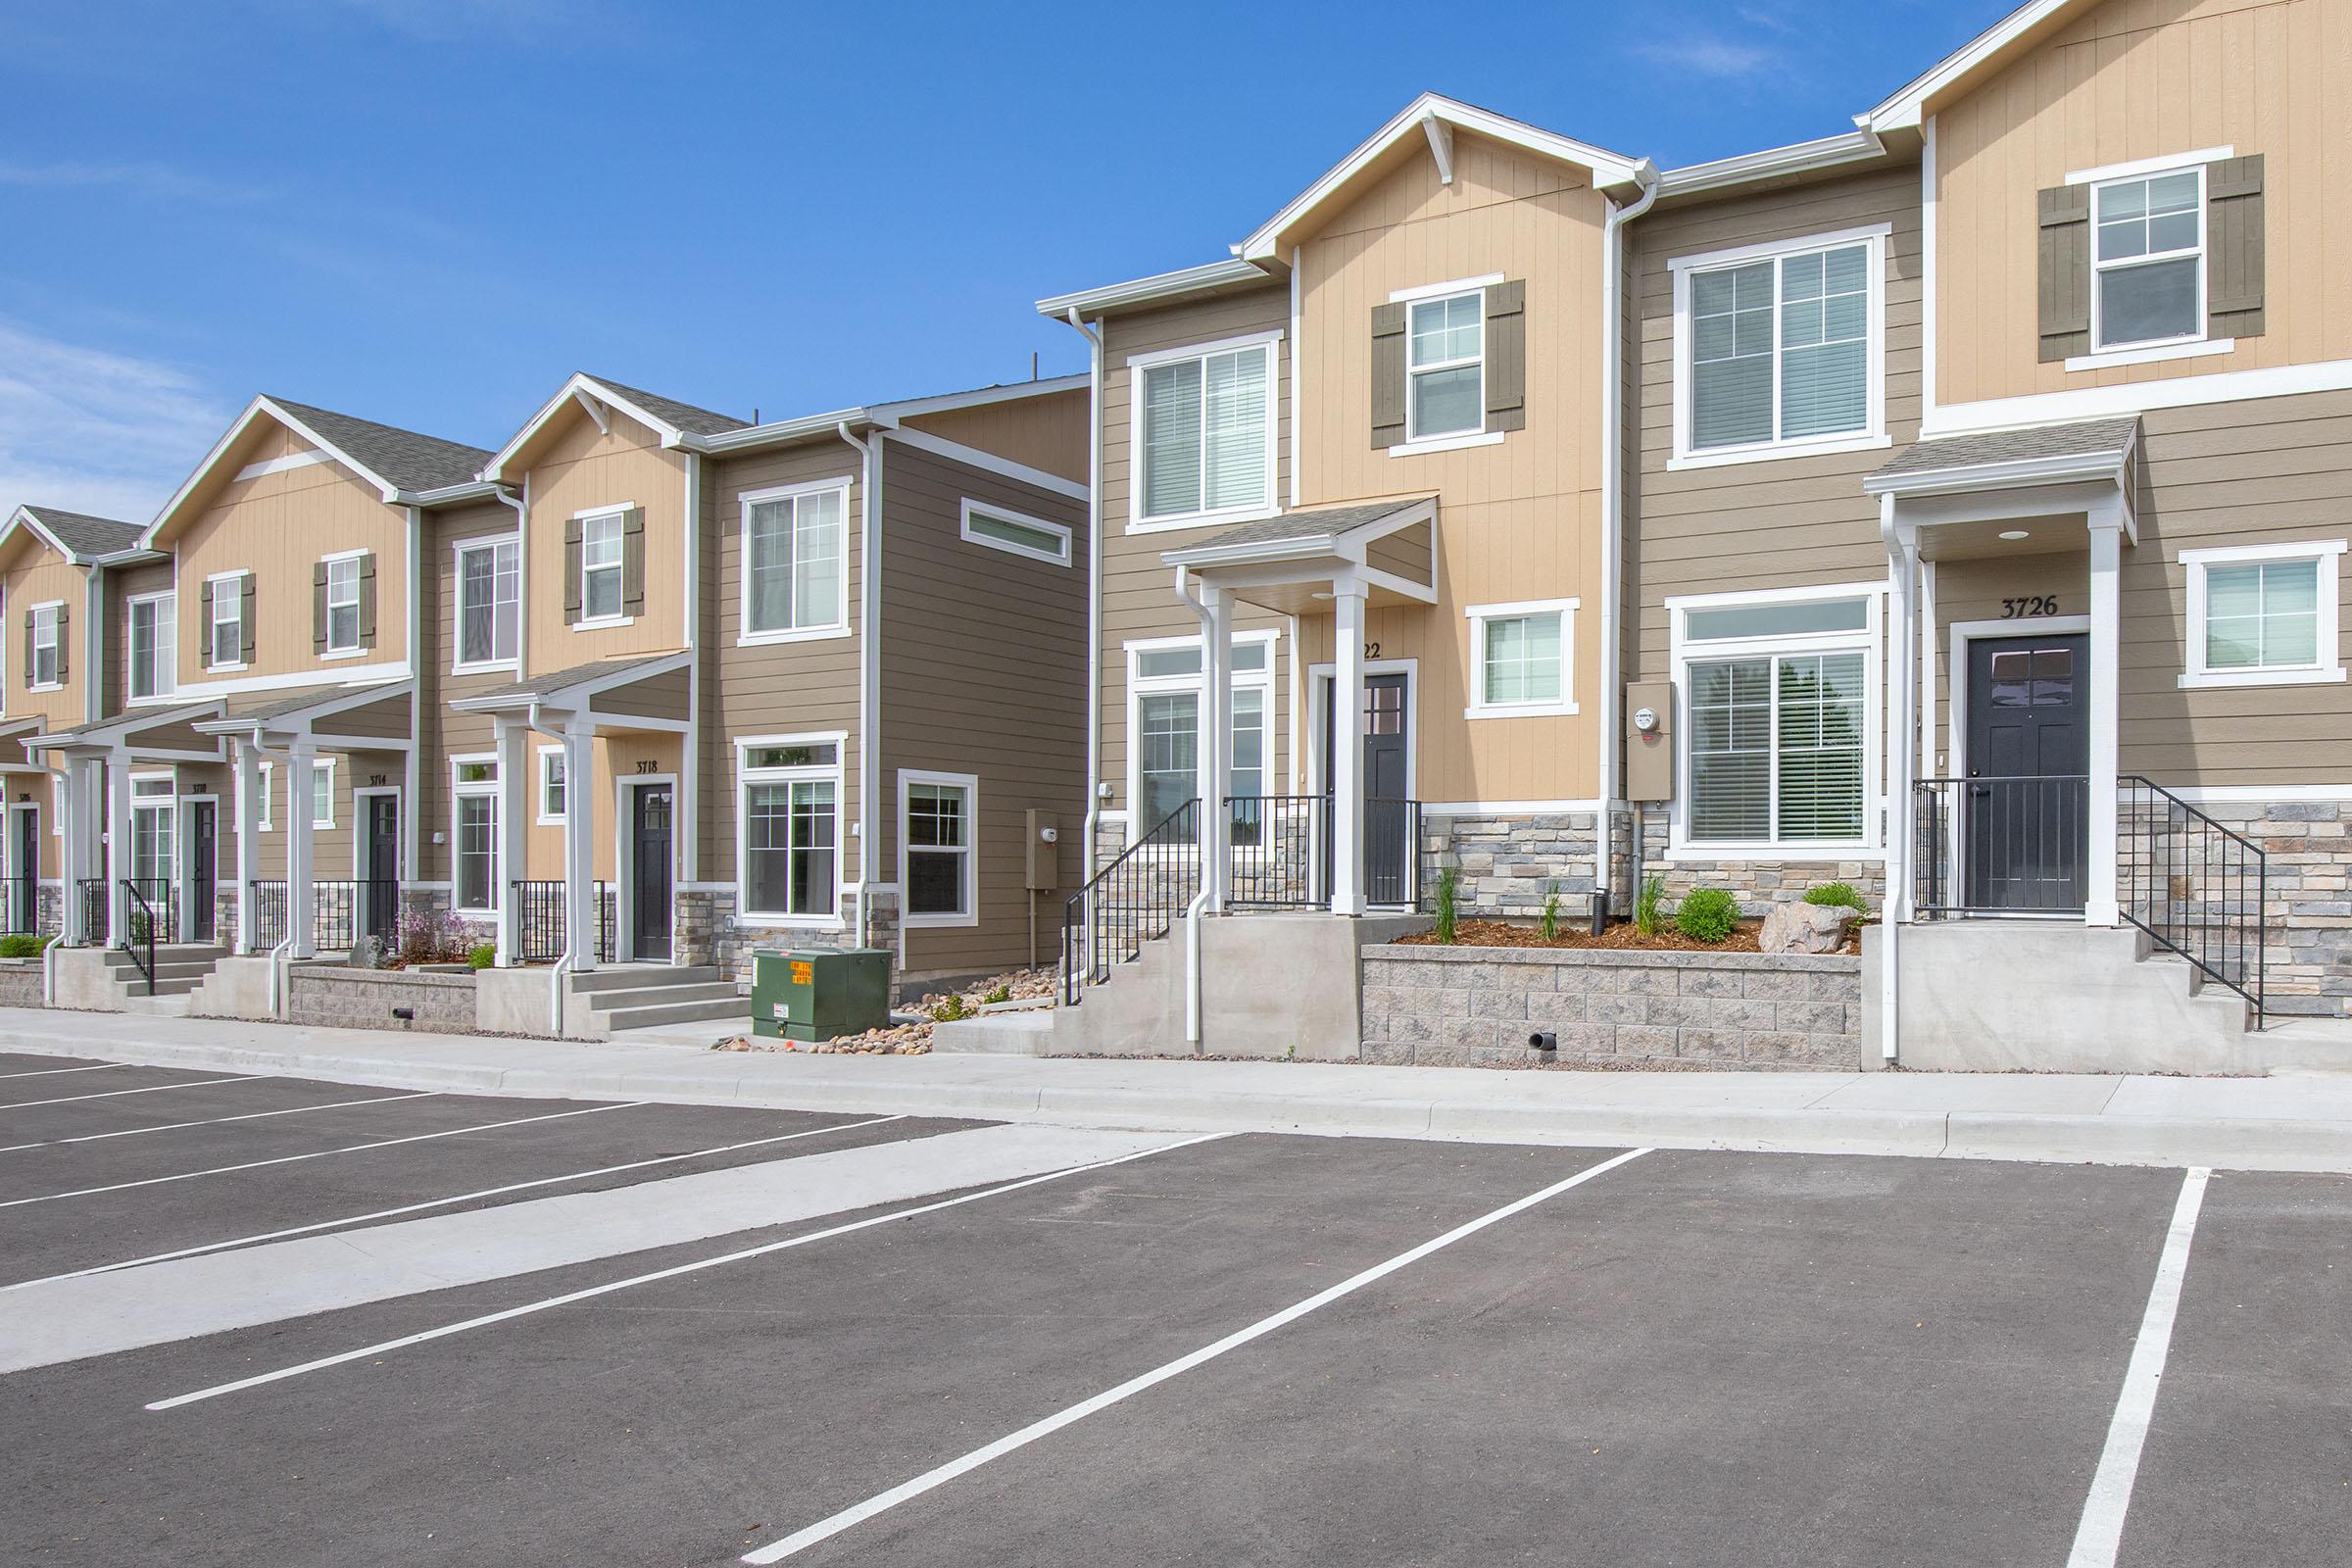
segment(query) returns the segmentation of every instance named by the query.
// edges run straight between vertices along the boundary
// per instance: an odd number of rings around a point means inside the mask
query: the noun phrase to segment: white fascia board
[[[85,564],[64,545],[38,518],[28,507],[19,506],[0,529],[0,544],[4,544],[21,527],[28,529],[71,564]]]
[[[402,504],[405,498],[399,488],[319,434],[267,395],[256,396],[222,437],[212,448],[139,537],[139,549],[153,551],[156,535],[172,519],[187,499],[250,427],[254,419],[265,415],[299,435],[375,488],[385,504]]]
[[[2129,444],[2120,455],[2109,452],[2049,456],[1865,478],[1863,487],[1866,494],[1902,496],[1962,493],[1990,489],[2103,480],[2120,483],[2130,462],[2132,448]]]
[[[1035,307],[1040,315],[1064,320],[1074,309],[1084,318],[1107,310],[1152,303],[1212,289],[1247,283],[1271,282],[1277,273],[1250,262],[1228,259],[1167,272],[1041,299]]]
[[[493,484],[507,479],[505,468],[522,447],[582,392],[626,414],[634,420],[657,432],[664,448],[690,444],[685,432],[651,414],[584,372],[574,372],[492,458],[477,476],[481,482]]]
[[[1091,388],[1091,374],[1081,373],[1025,382],[1003,384],[967,391],[896,401],[873,406],[876,415],[898,419],[993,405]]]
[[[1769,178],[1804,173],[1886,158],[1887,152],[1880,137],[1866,127],[1837,135],[1715,160],[1661,172],[1657,177],[1661,199],[1730,187]]]
[[[1916,128],[1921,124],[1925,101],[1968,74],[2015,39],[2081,0],[2030,0],[1871,109],[1853,118],[1857,126],[1881,133],[1890,129]]]
[[[708,454],[718,454],[791,443],[818,435],[836,435],[844,423],[856,428],[890,423],[872,409],[860,406],[814,415],[767,422],[707,436],[688,435],[680,443],[690,450]]]

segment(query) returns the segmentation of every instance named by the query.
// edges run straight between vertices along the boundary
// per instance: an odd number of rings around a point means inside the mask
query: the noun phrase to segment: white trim
[[[614,774],[613,779],[614,916],[613,947],[615,962],[663,963],[677,967],[676,897],[679,890],[677,868],[682,840],[678,817],[679,784],[675,772]],[[671,794],[670,852],[670,912],[669,955],[663,958],[643,957],[636,953],[638,884],[633,842],[640,795],[645,788],[667,788]]]
[[[1920,212],[1922,232],[1921,357],[1920,381],[1922,421],[1934,422],[1938,405],[1937,371],[1937,313],[1939,220],[1937,122],[1932,115],[1922,124]]]
[[[963,542],[1063,567],[1071,566],[1073,532],[1068,526],[967,496],[961,499],[959,511],[959,533]],[[972,519],[975,510],[996,520],[1045,532],[1059,539],[1059,553],[1055,554],[1010,541],[975,534],[972,528]]]
[[[1672,282],[1670,471],[1740,462],[1884,447],[1892,444],[1886,425],[1886,292],[1887,249],[1892,224],[1884,222],[1671,258],[1668,263]],[[1788,438],[1778,436],[1782,304],[1779,262],[1786,258],[1858,245],[1865,247],[1865,422],[1861,428]],[[1776,262],[1771,315],[1774,322],[1773,384],[1776,432],[1772,439],[1736,446],[1694,448],[1691,440],[1693,380],[1690,280],[1693,274],[1769,260]]]
[[[1280,472],[1280,361],[1275,348],[1286,335],[1281,327],[1255,333],[1128,356],[1127,360],[1129,415],[1129,476],[1126,531],[1132,533],[1250,520],[1277,514]],[[1146,406],[1141,373],[1156,367],[1255,349],[1265,355],[1264,499],[1231,507],[1146,516],[1147,460],[1144,438]],[[1202,497],[1205,501],[1205,464],[1206,424],[1202,420]],[[1205,398],[1206,375],[1201,378]]]
[[[1212,290],[1234,284],[1260,284],[1271,280],[1271,274],[1257,265],[1231,258],[1042,299],[1034,302],[1038,314],[1066,322],[1074,313],[1081,318],[1098,316],[1104,311]]]
[[[27,693],[51,692],[64,689],[71,667],[65,660],[64,630],[60,613],[65,610],[67,602],[60,598],[28,604],[24,609],[32,623],[32,662],[24,672]],[[57,656],[53,662],[61,670],[57,678],[45,681],[35,679],[40,649],[44,611],[48,612],[47,624],[51,648]]]
[[[1083,502],[1089,499],[1088,487],[1082,483],[920,430],[900,426],[886,431],[889,440],[1067,499]]]
[[[1856,125],[1877,132],[1918,125],[1925,102],[1997,54],[2008,43],[2034,28],[2073,0],[2029,0],[1868,111],[1854,117]]]
[[[2188,407],[2352,389],[2352,359],[2348,359],[2050,392],[1938,407],[1934,426],[1922,428],[1921,439],[2127,415],[2159,409]]]
[[[1545,800],[1427,802],[1422,805],[1423,815],[1550,814],[1575,811],[1599,811],[1604,803],[1596,799],[1575,800]]]
[[[537,762],[533,808],[534,825],[562,827],[565,824],[565,812],[561,810],[550,813],[547,804],[551,783],[551,761],[560,764],[564,761],[564,747],[560,743],[540,745],[536,751]],[[566,807],[569,799],[570,781],[566,777],[564,784]]]
[[[1394,444],[1385,450],[1390,458],[1402,458],[1500,444],[1505,439],[1506,431],[1483,431],[1437,437],[1426,440]]]
[[[2352,802],[2352,784],[2339,785],[2220,786],[2182,786],[2170,788],[2169,792],[2190,803],[2230,803]]]
[[[316,686],[328,691],[368,683],[406,679],[410,672],[406,662],[387,662],[368,665],[354,665],[329,671],[304,670],[273,675],[244,676],[229,680],[187,681],[178,688],[177,696],[183,704],[216,695],[268,690],[289,690]]]
[[[1774,589],[1744,590],[1667,596],[1662,605],[1670,612],[1685,609],[1801,602],[1886,594],[1888,585],[1883,578],[1862,581]],[[1837,633],[1828,635],[1850,636],[1860,633]]]
[[[2235,338],[2190,340],[2142,348],[2124,348],[2071,357],[2064,362],[2064,368],[2071,372],[2092,370],[2107,368],[2222,355],[2235,350]]]
[[[212,672],[233,672],[250,667],[243,657],[244,637],[244,585],[254,574],[250,568],[239,568],[230,571],[212,573],[205,578],[205,585],[211,589],[210,613],[203,628],[204,646],[200,668]],[[237,657],[227,661],[218,661],[218,629],[224,624],[235,626]],[[235,612],[224,620],[220,612],[224,604],[232,606]],[[224,598],[220,587],[223,582],[235,584],[234,589]],[[200,596],[198,603],[202,606],[206,601]]]
[[[275,830],[273,806],[273,789],[274,769],[272,760],[266,759],[259,761],[257,767],[257,792],[259,796],[259,809],[254,826],[258,832],[270,832]]]
[[[978,876],[980,781],[977,775],[907,768],[899,768],[898,885],[902,890],[910,885],[908,879],[910,849],[908,831],[911,786],[924,784],[964,790],[963,828],[967,842],[956,852],[960,857],[962,912],[956,913],[917,913],[911,910],[903,892],[900,899],[901,927],[913,929],[974,927],[979,923],[979,880]]]
[[[395,840],[393,870],[382,880],[396,880],[413,887],[401,873],[409,836],[404,787],[400,785],[377,785],[362,786],[355,784],[352,791],[353,808],[352,856],[353,875],[356,880],[367,881],[369,868],[361,863],[368,838],[366,830],[368,818],[366,803],[372,797],[391,796],[395,800],[400,831]],[[391,933],[376,932],[378,939],[387,939]],[[394,915],[397,921],[398,910],[396,906]]]
[[[859,884],[843,877],[847,853],[846,756],[850,735],[844,730],[735,736],[733,764],[735,879],[732,886],[737,925],[760,929],[846,929],[845,893],[854,895]],[[750,906],[746,790],[753,783],[790,783],[803,781],[830,781],[834,788],[832,912],[823,914],[753,910]],[[835,752],[833,762],[785,767],[746,768],[745,756],[749,750],[765,746],[832,745]],[[859,828],[871,813],[862,798],[859,812]]]
[[[2160,173],[2180,172],[2192,165],[2199,166],[2234,158],[2236,154],[2233,146],[2226,145],[2165,157],[2157,157],[2071,172],[2065,175],[2063,183],[2069,186],[2097,183]]]
[[[1880,161],[1888,155],[1885,145],[1867,130],[1857,129],[1816,139],[1662,171],[1657,174],[1657,187],[1662,196],[1681,196],[1790,174],[1811,172],[1858,162]]]
[[[1309,713],[1307,734],[1308,795],[1319,797],[1334,789],[1334,782],[1324,777],[1326,736],[1337,737],[1329,712],[1339,682],[1337,662],[1310,664],[1306,669]],[[1421,729],[1418,710],[1421,684],[1418,657],[1360,661],[1360,674],[1367,680],[1381,674],[1401,674],[1404,678],[1403,711],[1406,771],[1405,795],[1408,800],[1417,797]],[[1393,906],[1372,904],[1363,894],[1359,876],[1358,901],[1359,909],[1388,909]],[[1310,851],[1316,864],[1322,864],[1321,844],[1311,844]],[[1337,804],[1329,833],[1339,835]],[[1362,769],[1356,769],[1360,784]]]
[[[123,658],[122,682],[125,707],[172,702],[177,700],[177,656],[178,652],[177,590],[175,586],[156,591],[126,596],[122,602]],[[170,637],[157,636],[160,668],[151,672],[155,689],[142,696],[132,694],[134,612],[140,606],[170,605],[172,613],[172,628]],[[162,628],[151,622],[151,630],[160,634]]]
[[[324,450],[312,450],[305,452],[248,464],[239,469],[231,482],[245,482],[269,475],[334,461],[333,456]]]
[[[856,475],[837,475],[742,492],[738,498],[738,647],[758,646],[847,637],[853,634],[849,618],[849,543],[852,486],[857,482]],[[786,501],[793,503],[788,523],[797,549],[799,504],[803,498],[825,494],[838,494],[838,614],[830,620],[765,629],[753,629],[751,612],[753,580],[749,533],[754,506]]]
[[[461,917],[501,920],[506,892],[505,883],[513,869],[503,863],[504,824],[499,820],[504,809],[500,753],[493,751],[450,755],[448,760],[450,784],[449,880],[452,913]],[[492,803],[489,826],[489,904],[479,906],[460,905],[455,895],[463,880],[460,868],[462,843],[461,803],[466,798],[486,798]],[[462,766],[486,763],[491,767],[493,776],[489,780],[464,781],[459,777]]]
[[[2186,167],[2161,167],[2154,174],[2189,173],[2195,180],[2194,242],[2191,247],[2105,261],[2097,255],[2100,193],[2111,183],[2145,183],[2154,176],[2146,174],[2102,181],[2093,186],[2088,207],[2090,237],[2090,355],[2084,357],[2096,365],[2103,356],[2203,344],[2209,327],[2208,303],[2210,264],[2207,244],[2208,179],[2203,164]],[[2164,338],[2136,339],[2107,346],[2103,340],[2103,281],[2106,275],[2182,260],[2195,261],[2196,293],[2192,329]]]
[[[1399,289],[1391,292],[1387,298],[1389,303],[1405,303],[1478,291],[1503,283],[1507,280],[1505,273],[1497,271],[1471,277]]]
[[[333,829],[336,825],[335,809],[336,800],[335,782],[338,759],[333,756],[313,756],[313,777],[308,782],[308,795],[312,805],[312,827],[317,828]],[[317,773],[322,769],[327,777],[327,814],[321,817],[317,814]]]
[[[523,629],[522,602],[521,536],[519,529],[512,532],[477,535],[451,541],[452,581],[451,586],[452,674],[518,670]],[[464,659],[464,622],[466,604],[465,589],[466,555],[481,550],[495,550],[512,545],[515,552],[515,596],[514,607],[516,655],[510,657],[468,662]],[[496,630],[494,617],[492,640],[495,647]]]
[[[1421,296],[1407,304],[1405,325],[1405,440],[1401,445],[1427,450],[1443,443],[1457,443],[1486,433],[1487,353],[1485,289],[1481,287]],[[1473,356],[1441,359],[1426,366],[1415,365],[1412,354],[1414,340],[1413,312],[1424,305],[1448,304],[1457,299],[1474,300],[1478,348]],[[1478,374],[1478,422],[1475,428],[1439,431],[1426,436],[1418,433],[1417,382],[1422,376],[1474,368]]]
[[[1470,699],[1463,715],[1470,720],[1570,715],[1580,712],[1575,690],[1575,619],[1582,603],[1578,597],[1465,607],[1464,615],[1469,624]],[[1549,702],[1499,704],[1490,701],[1486,693],[1487,665],[1485,638],[1491,621],[1539,616],[1555,613],[1559,618],[1559,699]]]
[[[1196,697],[1196,737],[1204,722],[1206,688],[1206,651],[1201,634],[1127,640],[1120,645],[1125,656],[1125,806],[1115,813],[1122,818],[1139,808],[1142,795],[1140,726],[1141,698],[1147,695],[1191,694]],[[1277,738],[1273,706],[1282,634],[1278,627],[1235,631],[1233,644],[1256,643],[1264,645],[1265,656],[1261,669],[1233,671],[1233,686],[1263,690],[1265,701],[1262,712],[1267,746]],[[1175,649],[1197,649],[1202,653],[1202,667],[1189,674],[1152,676],[1139,675],[1140,654]],[[1270,754],[1261,753],[1260,774],[1269,780],[1275,774]],[[1113,808],[1101,808],[1101,820],[1113,819]]]
[[[1290,315],[1290,334],[1285,350],[1288,362],[1288,449],[1287,505],[1294,510],[1299,508],[1301,493],[1301,448],[1303,423],[1301,402],[1300,347],[1302,339],[1302,305],[1298,248],[1293,246],[1289,277]]]
[[[2176,559],[2186,570],[2185,669],[2177,679],[2180,689],[2326,684],[2345,683],[2348,671],[2340,662],[2338,622],[2342,558],[2352,541],[2341,539],[2180,550]],[[2307,665],[2264,665],[2216,671],[2207,664],[2207,569],[2214,564],[2306,562],[2316,564],[2315,662]]]
[[[1225,338],[1147,351],[1138,351],[1125,357],[1121,364],[1130,371],[1171,363],[1176,363],[1281,342],[1286,335],[1283,327],[1272,327]]]

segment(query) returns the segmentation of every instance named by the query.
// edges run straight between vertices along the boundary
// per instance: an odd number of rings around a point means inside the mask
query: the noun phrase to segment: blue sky
[[[1421,90],[1431,88],[1668,166],[1826,134],[2006,11],[2001,0],[1480,5],[1448,35],[1425,5],[1263,6],[662,4],[657,0],[247,0],[37,7],[12,0],[0,24],[0,511],[32,500],[144,521],[254,392],[273,393],[493,447],[577,368],[736,414],[775,416],[1022,377],[1084,368],[1080,340],[1031,310],[1039,296],[1213,259]]]

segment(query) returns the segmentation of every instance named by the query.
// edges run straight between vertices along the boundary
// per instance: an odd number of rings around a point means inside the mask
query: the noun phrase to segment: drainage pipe
[[[1201,925],[1212,888],[1205,861],[1209,841],[1209,800],[1200,798],[1196,815],[1196,840],[1204,860],[1199,886],[1186,910],[1186,1042],[1198,1051],[1202,1041],[1203,985]],[[1214,667],[1208,656],[1215,630],[1208,603],[1195,592],[1186,568],[1178,567],[1176,581],[1176,593],[1195,612],[1201,628],[1202,665],[1205,678]],[[1214,695],[1204,690],[1205,708],[1215,709]],[[1211,738],[1211,756],[1215,757],[1215,740]],[[1212,725],[1199,725],[1198,729],[1210,729]]]
[[[1089,342],[1091,388],[1089,445],[1088,518],[1087,775],[1085,808],[1081,843],[1081,887],[1093,880],[1101,808],[1102,514],[1102,422],[1104,345],[1101,327],[1086,324],[1076,307],[1070,307],[1064,321]],[[1130,802],[1130,821],[1133,826],[1136,803]]]
[[[1660,192],[1656,172],[1645,167],[1636,175],[1642,191],[1637,200],[1621,209],[1612,204],[1604,220],[1602,444],[1601,474],[1603,527],[1599,627],[1601,654],[1594,888],[1598,897],[1598,916],[1604,920],[1613,889],[1614,802],[1619,790],[1617,760],[1622,690],[1622,663],[1618,625],[1620,609],[1624,524],[1622,428],[1623,416],[1622,226],[1649,210]],[[1642,827],[1637,819],[1632,832],[1638,843]]]
[[[876,873],[875,797],[879,791],[879,753],[873,724],[878,708],[880,606],[880,431],[867,440],[854,435],[847,419],[837,422],[837,435],[861,456],[861,604],[858,633],[858,772],[860,801],[857,827],[859,843],[856,929],[858,948],[870,947],[871,904]],[[899,961],[905,962],[903,940]]]

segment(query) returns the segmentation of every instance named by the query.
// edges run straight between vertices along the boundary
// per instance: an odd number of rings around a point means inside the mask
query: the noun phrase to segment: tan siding
[[[21,549],[0,582],[0,612],[6,623],[0,627],[0,668],[8,672],[4,711],[9,718],[38,716],[49,731],[82,723],[86,658],[82,657],[88,612],[86,572],[36,539]],[[35,692],[28,689],[25,662],[25,614],[32,605],[62,600],[68,609],[66,637],[70,646],[66,678],[60,689]]]
[[[2352,122],[2328,107],[2352,92],[2352,10],[2333,0],[2109,0],[1965,95],[1935,107],[1938,154],[1938,400],[1943,404],[2352,358],[2352,208],[2339,198],[2352,157]],[[2074,171],[2222,146],[2265,157],[2268,255],[2267,330],[2225,355],[2074,372],[2037,360],[2035,194]]]
[[[1092,393],[1083,387],[1070,392],[908,417],[905,424],[1082,484],[1088,481],[1089,447],[1086,424]]]
[[[428,513],[424,564],[425,596],[421,611],[428,648],[419,671],[418,694],[422,740],[418,770],[420,799],[412,805],[419,832],[416,851],[418,881],[445,883],[452,878],[453,835],[450,758],[493,750],[492,721],[488,715],[456,710],[450,703],[512,682],[511,671],[453,674],[457,652],[455,545],[461,540],[514,535],[517,516],[513,508],[493,500]]]
[[[531,522],[526,541],[526,670],[543,673],[609,658],[675,651],[684,645],[683,527],[685,480],[683,456],[661,449],[657,435],[613,410],[607,434],[577,409],[552,428],[528,472]],[[642,508],[645,514],[644,611],[628,623],[583,630],[565,623],[565,523],[581,511],[626,505]]]

